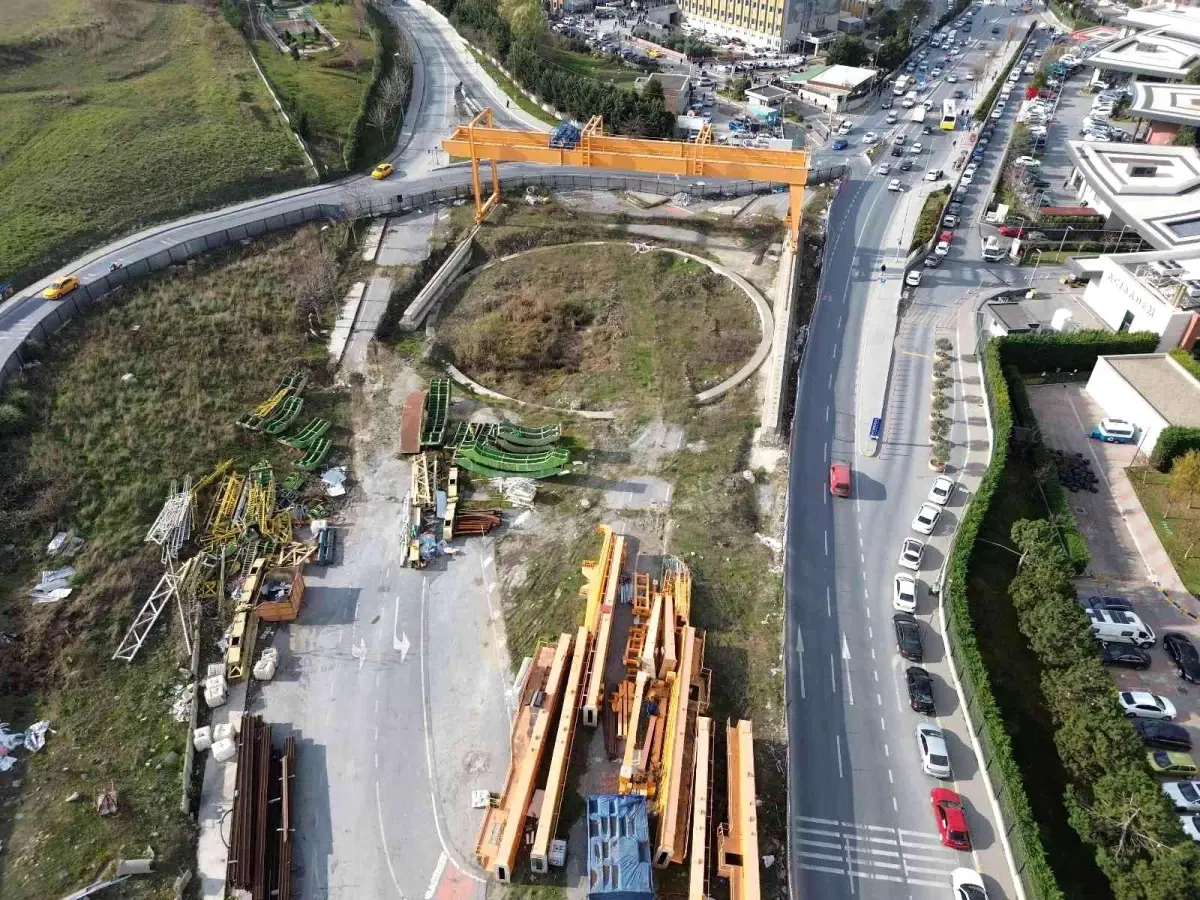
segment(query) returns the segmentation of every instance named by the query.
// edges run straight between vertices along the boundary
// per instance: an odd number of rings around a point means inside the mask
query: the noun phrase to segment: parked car
[[[936,268],[940,266],[943,260],[943,257],[933,254],[928,254],[923,261],[923,265],[927,268]]]
[[[1163,647],[1167,654],[1175,664],[1179,677],[1192,683],[1200,683],[1200,653],[1187,635],[1177,632],[1168,632],[1163,634]]]
[[[1192,746],[1192,740],[1186,728],[1172,723],[1138,718],[1131,721],[1132,726],[1147,746],[1158,749],[1182,752],[1190,750]]]
[[[940,506],[930,503],[923,503],[911,523],[912,530],[922,534],[931,535],[936,528],[941,512]],[[944,252],[936,255],[945,256]]]
[[[923,648],[919,623],[913,615],[901,612],[893,615],[893,625],[899,654],[904,658],[913,662],[923,662]]]
[[[987,900],[987,895],[981,876],[974,870],[964,867],[954,869],[951,873],[951,885],[954,896],[952,900]]]
[[[943,219],[943,225],[949,228],[955,228],[959,223],[959,219],[957,215],[947,213]]]
[[[906,669],[906,683],[912,709],[917,712],[932,716],[936,715],[932,678],[926,670],[920,667],[913,666]]]
[[[1179,817],[1180,823],[1186,835],[1195,842],[1200,843],[1200,815],[1187,815]]]
[[[1101,662],[1106,665],[1142,670],[1149,668],[1152,661],[1151,655],[1146,651],[1133,645],[1116,643],[1100,642]]]
[[[915,613],[917,605],[917,582],[913,576],[898,572],[894,577],[893,608],[905,613]]]
[[[1147,752],[1147,760],[1151,770],[1158,774],[1177,775],[1190,777],[1197,774],[1198,768],[1189,753],[1158,750]]]
[[[949,779],[952,775],[946,742],[942,730],[935,725],[922,722],[916,727],[916,735],[922,770],[927,774],[940,779]]]
[[[1113,610],[1119,610],[1125,612],[1134,612],[1134,606],[1125,598],[1110,596],[1091,596],[1080,601],[1084,608],[1092,609]]]
[[[1163,791],[1170,799],[1177,812],[1200,812],[1200,789],[1193,781],[1174,781],[1164,782],[1161,786]]]
[[[905,280],[905,284],[911,287],[919,286],[922,277],[920,270],[914,269],[907,274]]]
[[[934,788],[930,795],[936,823],[942,844],[957,850],[970,851],[971,841],[962,801],[958,794],[945,788]]]
[[[1125,715],[1130,718],[1137,718],[1170,721],[1176,717],[1177,711],[1173,703],[1166,698],[1146,691],[1120,691],[1118,695],[1118,700]]]
[[[941,506],[945,506],[955,489],[956,484],[953,480],[945,476],[938,476],[930,490],[928,496],[928,500]]]

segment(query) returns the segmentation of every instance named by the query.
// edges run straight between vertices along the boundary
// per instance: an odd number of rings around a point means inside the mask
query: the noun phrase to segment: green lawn
[[[621,87],[632,88],[635,80],[643,74],[640,70],[631,68],[606,58],[597,58],[587,54],[558,49],[547,49],[541,52],[547,60],[554,63],[567,70],[601,82],[605,84],[614,84]]]
[[[103,241],[194,210],[300,185],[306,176],[298,146],[279,118],[238,34],[221,18],[194,5],[131,1],[88,6],[88,28],[58,31],[53,40],[16,42],[0,27],[0,179],[0,280],[14,278],[22,284]],[[46,34],[64,23],[80,21],[76,0],[32,4],[17,0],[0,0],[0,23],[16,10],[23,34]],[[43,27],[35,30],[30,9],[47,9]]]
[[[234,420],[274,391],[281,373],[303,367],[311,371],[302,413],[333,419],[335,446],[347,446],[338,422],[341,397],[329,384],[325,347],[296,324],[296,292],[288,281],[297,259],[319,257],[318,231],[313,227],[206,257],[182,270],[139,281],[135,289],[81,317],[44,349],[42,364],[8,383],[0,408],[25,410],[25,422],[0,440],[0,509],[0,627],[21,637],[0,656],[0,720],[21,728],[44,717],[56,728],[42,753],[18,764],[19,789],[4,780],[6,812],[0,822],[6,864],[0,868],[0,900],[60,897],[94,880],[112,859],[143,857],[152,846],[160,876],[131,880],[117,897],[170,897],[170,879],[195,865],[195,824],[179,812],[182,758],[187,727],[169,719],[170,689],[183,684],[178,616],[170,605],[134,663],[112,662],[110,656],[162,571],[158,548],[142,543],[173,479],[206,474],[221,459],[233,457],[240,472],[261,458],[272,459],[283,473],[295,454],[273,441],[235,427]],[[73,563],[79,578],[74,595],[56,604],[32,606],[25,594],[46,562],[43,550],[48,534],[69,526],[87,541]],[[123,804],[120,815],[102,819],[93,812],[94,797],[112,780]],[[214,616],[202,646],[210,662],[220,621]],[[332,323],[332,304],[324,304],[324,327]],[[64,802],[77,791],[82,802]]]
[[[1200,506],[1193,506],[1185,497],[1172,502],[1167,493],[1170,477],[1150,467],[1129,468],[1128,474],[1141,502],[1185,587],[1194,594],[1200,594]],[[1165,515],[1169,508],[1170,516]]]
[[[331,32],[339,43],[338,48],[294,61],[290,55],[278,53],[272,44],[264,40],[256,41],[256,52],[265,72],[278,93],[292,102],[307,117],[307,136],[322,171],[344,172],[343,148],[357,113],[363,92],[369,87],[375,50],[371,34],[356,16],[357,6],[348,4],[318,3],[310,6],[313,17]]]
[[[1042,700],[1040,662],[1018,627],[1016,614],[1008,595],[1008,586],[1015,574],[1018,556],[984,541],[1011,547],[1011,525],[1021,518],[1045,518],[1048,510],[1037,498],[1032,473],[1013,456],[980,529],[980,540],[970,556],[968,594],[970,612],[995,697],[1012,742],[1013,757],[1020,769],[1033,814],[1040,827],[1047,858],[1068,900],[1103,900],[1112,896],[1108,881],[1095,864],[1093,850],[1085,846],[1068,821],[1063,798],[1068,779],[1053,741],[1055,726]]]

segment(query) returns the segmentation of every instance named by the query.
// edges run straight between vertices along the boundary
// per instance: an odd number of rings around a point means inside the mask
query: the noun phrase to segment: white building
[[[1161,431],[1169,425],[1200,427],[1200,383],[1169,356],[1164,354],[1132,354],[1099,357],[1085,389],[1102,409],[1106,417],[1126,420],[1137,427],[1136,444],[1146,454],[1152,453]],[[1098,423],[1084,422],[1085,428],[1090,429]]]
[[[1098,76],[1105,72],[1127,73],[1135,78],[1148,77],[1154,80],[1181,82],[1190,68],[1200,62],[1200,33],[1194,33],[1192,28],[1182,29],[1173,25],[1135,33],[1121,39],[1100,50],[1087,59],[1087,64],[1095,67]]]
[[[1134,94],[1129,110],[1131,115],[1145,120],[1148,124],[1145,142],[1155,145],[1169,145],[1173,143],[1181,126],[1200,127],[1200,85],[1145,82],[1139,81],[1134,86]]]
[[[1159,350],[1163,351],[1180,346],[1186,336],[1194,339],[1192,321],[1197,318],[1195,310],[1200,304],[1200,261],[1190,261],[1193,267],[1185,270],[1181,264],[1166,260],[1137,262],[1130,259],[1143,254],[1104,255],[1089,261],[1101,277],[1090,279],[1082,300],[1100,320],[1115,331],[1153,331],[1161,336]],[[1195,280],[1187,279],[1187,275],[1195,275]]]

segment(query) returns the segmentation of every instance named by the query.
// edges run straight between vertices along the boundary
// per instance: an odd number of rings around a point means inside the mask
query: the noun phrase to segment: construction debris
[[[99,816],[104,817],[116,814],[119,810],[120,806],[119,801],[119,796],[114,782],[110,782],[108,787],[97,796],[96,805],[96,811]]]
[[[196,695],[197,684],[193,682],[185,685],[178,685],[174,690],[175,695],[171,703],[170,714],[173,720],[180,723],[189,721],[191,713],[191,707]]]
[[[46,550],[47,555],[65,558],[71,558],[78,553],[84,544],[84,540],[80,537],[74,535],[70,532],[59,532],[49,543]]]
[[[506,500],[515,506],[524,507],[532,507],[537,491],[537,483],[533,478],[513,477],[491,478],[489,485],[493,491],[497,492]]]
[[[35,603],[47,603],[54,602],[67,598],[72,592],[70,581],[75,574],[75,569],[69,566],[54,570],[42,570],[39,583],[30,591],[29,595]]]
[[[346,493],[346,489],[344,485],[347,475],[346,469],[343,465],[329,469],[320,477],[325,486],[326,494],[330,497],[337,497],[342,496]]]
[[[206,725],[196,728],[193,734],[193,744],[195,751],[202,752],[211,748],[213,742],[211,726]]]

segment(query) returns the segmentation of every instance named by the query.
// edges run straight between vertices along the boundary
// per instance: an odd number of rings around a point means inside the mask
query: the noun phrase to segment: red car
[[[999,228],[999,234],[1006,237],[1020,237],[1023,232],[1023,228],[1019,226],[1005,225]]]
[[[938,237],[939,242],[946,242],[947,244],[952,243],[954,235],[952,230],[943,230]]]
[[[830,464],[829,483],[830,493],[835,496],[845,498],[849,497],[851,492],[851,476],[849,464],[840,462],[834,462]]]
[[[936,788],[931,791],[931,800],[936,821],[941,840],[944,845],[954,849],[966,851],[971,850],[970,836],[960,796],[956,793],[945,788]]]

